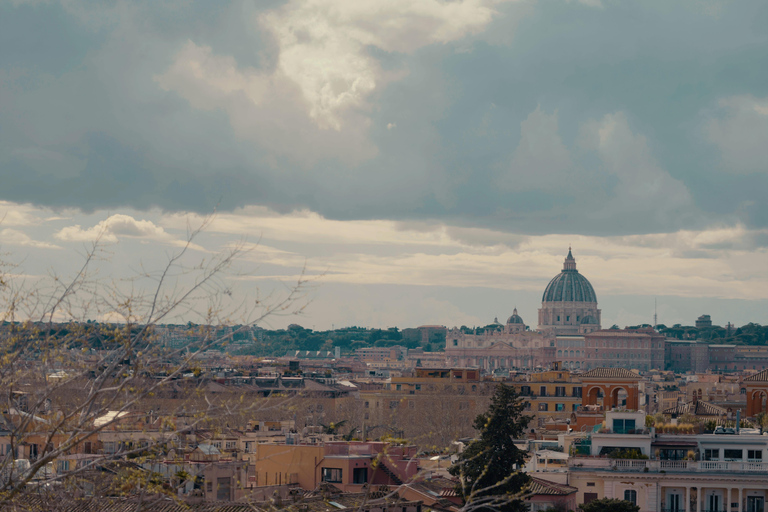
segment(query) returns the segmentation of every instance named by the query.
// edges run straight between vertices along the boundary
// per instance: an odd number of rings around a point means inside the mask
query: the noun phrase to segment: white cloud
[[[120,237],[124,237],[153,240],[154,241],[178,244],[178,241],[161,227],[148,220],[137,220],[130,215],[120,214],[115,214],[89,228],[83,228],[79,225],[64,227],[54,235],[57,239],[70,242],[90,242],[98,240],[105,242],[117,242]]]
[[[309,105],[310,116],[321,126],[339,129],[341,122],[339,113],[347,108],[360,106],[385,76],[376,60],[369,53],[365,47],[372,46],[388,52],[410,53],[427,45],[454,41],[481,30],[490,22],[495,13],[493,6],[496,2],[485,0],[462,0],[451,2],[435,0],[371,0],[364,2],[349,0],[293,0],[282,8],[264,15],[260,24],[273,33],[280,47],[279,68],[288,78],[298,85]]]
[[[210,47],[197,45],[189,40],[177,55],[173,64],[164,74],[156,76],[155,80],[164,90],[177,92],[196,108],[206,110],[222,109],[226,112],[236,135],[243,139],[260,144],[307,167],[318,159],[337,157],[352,165],[377,155],[377,149],[366,137],[370,122],[360,111],[345,112],[345,126],[335,130],[321,130],[307,114],[307,104],[297,84],[278,70],[271,74],[266,74],[251,68],[240,69],[233,57],[215,55]]]
[[[37,225],[47,220],[45,217],[47,212],[29,205],[18,204],[5,201],[0,201],[0,225],[9,227],[30,226]]]
[[[718,101],[722,116],[709,120],[705,127],[705,132],[711,142],[715,144],[720,150],[724,170],[735,173],[745,173],[768,172],[768,103],[768,98],[760,99],[745,95],[725,98]]]
[[[24,232],[13,229],[7,228],[0,231],[0,238],[3,244],[31,247],[45,249],[60,249],[61,247],[48,242],[34,240]]]
[[[449,2],[438,0],[372,0],[364,2],[345,0],[292,0],[285,5],[260,16],[258,24],[276,40],[279,53],[275,69],[267,71],[239,66],[232,56],[214,55],[211,48],[188,41],[167,71],[154,78],[163,89],[177,92],[198,109],[225,109],[237,134],[241,137],[261,143],[295,159],[311,162],[318,158],[336,156],[351,162],[373,157],[378,150],[365,138],[370,122],[366,114],[371,93],[403,73],[384,70],[369,49],[374,47],[385,52],[410,53],[427,45],[448,43],[483,30],[495,15],[494,5],[504,0],[460,0]],[[296,151],[297,141],[301,142],[302,151]]]

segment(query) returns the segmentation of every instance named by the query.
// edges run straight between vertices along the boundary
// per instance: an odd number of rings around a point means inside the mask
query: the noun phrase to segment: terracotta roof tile
[[[578,492],[577,488],[562,484],[552,482],[531,476],[531,482],[528,489],[528,493],[534,495],[555,495],[564,496]]]
[[[728,412],[723,408],[708,402],[700,401],[694,402],[692,401],[664,410],[663,414],[675,415],[690,414],[697,416],[720,416],[724,415]]]
[[[614,379],[618,378],[623,379],[641,380],[639,375],[631,371],[624,368],[610,368],[600,367],[588,371],[580,376],[583,379]]]
[[[743,379],[744,382],[768,382],[768,370],[764,370],[760,372],[750,376]]]

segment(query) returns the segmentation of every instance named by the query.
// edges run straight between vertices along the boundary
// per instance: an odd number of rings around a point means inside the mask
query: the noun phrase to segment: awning
[[[535,456],[540,459],[557,460],[565,460],[569,459],[569,455],[565,453],[551,450],[541,450],[535,452]]]

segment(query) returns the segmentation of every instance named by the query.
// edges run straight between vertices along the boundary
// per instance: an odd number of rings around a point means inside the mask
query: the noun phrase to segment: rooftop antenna
[[[657,321],[657,300],[658,299],[654,298],[654,316],[653,327],[655,330],[658,324]]]

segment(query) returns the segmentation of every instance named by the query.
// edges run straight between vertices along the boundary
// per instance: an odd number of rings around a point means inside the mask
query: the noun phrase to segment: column
[[[660,481],[658,484],[657,482],[656,501],[656,509],[654,509],[658,512],[661,512],[661,503],[662,489],[662,485]]]
[[[685,512],[691,512],[690,501],[690,487],[686,486],[684,494],[685,498],[683,510]]]
[[[743,492],[743,488],[739,487],[738,490],[738,503],[737,512],[742,512],[743,508],[743,495],[742,497]]]
[[[704,494],[703,486],[700,484],[698,488],[697,512],[703,512]]]

